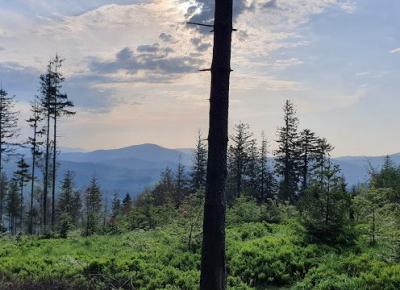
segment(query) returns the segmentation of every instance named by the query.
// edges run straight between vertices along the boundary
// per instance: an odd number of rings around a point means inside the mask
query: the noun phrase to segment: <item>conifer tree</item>
[[[44,143],[39,139],[44,133],[43,129],[39,129],[39,125],[42,120],[41,108],[37,97],[35,97],[35,101],[31,105],[31,117],[27,121],[29,125],[33,131],[32,137],[28,137],[28,143],[30,146],[32,159],[31,168],[31,174],[30,181],[31,179],[30,199],[29,218],[28,231],[31,235],[33,232],[33,213],[34,193],[34,189],[36,177],[36,173],[37,159],[41,156],[42,152],[41,153],[40,147]]]
[[[121,210],[121,201],[118,195],[118,194],[115,193],[113,197],[112,204],[112,209],[111,207],[112,214],[112,218],[114,218],[114,219],[120,214]]]
[[[247,155],[247,159],[244,177],[243,178],[243,184],[244,192],[250,196],[256,199],[258,195],[259,187],[259,183],[258,176],[260,168],[259,167],[259,154],[257,145],[255,139],[250,140]]]
[[[154,205],[158,206],[160,205],[164,205],[168,203],[171,203],[175,201],[176,191],[176,184],[175,175],[173,171],[168,167],[161,173],[161,175],[160,180],[154,189],[152,193],[154,197]]]
[[[244,181],[247,171],[250,159],[249,157],[251,148],[254,148],[254,141],[252,133],[250,132],[249,125],[244,123],[240,123],[235,126],[235,132],[230,138],[231,144],[229,147],[229,169],[232,192],[228,192],[228,200],[231,201],[235,198],[240,194],[241,194],[244,188]]]
[[[0,176],[0,228],[4,228],[3,221],[4,207],[7,197],[7,192],[8,182],[6,174],[3,171]]]
[[[52,86],[54,87],[53,96],[51,96],[51,112],[53,120],[53,136],[52,147],[53,151],[52,156],[53,160],[52,161],[52,210],[51,217],[52,227],[54,227],[55,219],[55,198],[57,159],[57,125],[58,119],[64,116],[70,116],[76,113],[71,109],[75,106],[68,98],[67,94],[61,93],[62,85],[65,79],[60,71],[62,66],[63,60],[57,55],[52,61]]]
[[[206,180],[207,153],[206,145],[200,131],[199,133],[194,154],[194,159],[193,166],[191,172],[191,191],[195,192],[202,188],[204,188]]]
[[[9,218],[9,229],[12,234],[15,235],[17,230],[17,222],[20,212],[20,201],[18,183],[14,178],[10,183],[8,188],[7,201],[7,211]]]
[[[315,133],[308,129],[306,129],[300,132],[299,140],[300,160],[300,173],[302,180],[301,179],[302,193],[307,188],[309,181],[309,177],[312,170],[312,167],[315,160],[315,155],[318,151],[317,143],[318,139],[315,135]]]
[[[129,193],[126,193],[126,194],[123,200],[122,201],[122,210],[124,214],[128,214],[130,211],[132,207],[132,201],[131,197]]]
[[[300,202],[300,208],[302,212],[302,217],[303,223],[310,236],[314,241],[327,243],[330,244],[347,243],[354,238],[351,221],[348,209],[350,195],[346,192],[344,178],[339,175],[340,171],[337,165],[334,165],[330,159],[326,159],[323,170],[321,174],[322,180],[315,180],[311,182]]]
[[[17,124],[18,118],[18,113],[15,109],[15,103],[14,96],[9,96],[6,90],[0,88],[0,176],[3,176],[4,163],[7,159],[10,154],[14,152],[16,143],[15,144],[15,139],[18,134]],[[4,192],[0,192],[0,196],[4,196],[7,194]],[[0,223],[2,218],[0,217]]]
[[[275,151],[276,171],[281,177],[279,192],[280,199],[287,201],[294,202],[296,198],[298,188],[299,176],[298,177],[299,166],[298,133],[297,131],[298,121],[293,103],[287,100],[284,106],[284,126],[278,129],[278,140],[279,148]]]
[[[334,148],[328,142],[325,138],[318,138],[316,144],[314,155],[315,164],[313,170],[315,171],[315,175],[314,178],[317,178],[321,184],[323,183],[324,173],[325,168],[327,161],[329,161],[331,152]]]
[[[48,208],[47,204],[48,198],[49,176],[49,170],[50,162],[49,164],[50,154],[50,123],[52,115],[52,106],[53,100],[56,90],[54,86],[54,79],[53,62],[51,59],[48,64],[46,73],[40,76],[40,91],[41,95],[40,98],[41,112],[45,121],[44,131],[46,135],[45,148],[44,160],[43,177],[43,182],[42,213],[43,217],[42,221],[43,231],[47,233],[47,220]]]
[[[22,157],[18,160],[17,165],[17,170],[14,174],[16,180],[18,184],[20,191],[20,211],[19,215],[20,219],[20,227],[24,226],[23,225],[24,207],[24,187],[27,182],[29,182],[31,175],[30,177],[29,170],[29,165],[28,165],[23,157]]]
[[[181,157],[179,157],[178,163],[175,174],[175,199],[174,197],[175,206],[179,206],[185,197],[187,193],[187,188],[188,182],[185,170],[185,166],[182,164]]]
[[[61,188],[58,199],[57,208],[57,213],[60,218],[63,214],[65,218],[68,214],[72,224],[76,226],[78,222],[81,205],[79,192],[75,190],[74,181],[74,175],[72,171],[66,171],[62,183]]]
[[[262,134],[261,145],[259,150],[258,167],[258,176],[257,181],[258,179],[257,185],[258,184],[257,196],[256,198],[258,202],[265,202],[269,199],[273,198],[274,193],[276,186],[276,182],[275,178],[273,174],[269,168],[268,159],[268,144],[266,139],[264,133]]]
[[[102,206],[102,193],[95,177],[93,177],[88,188],[86,190],[85,204],[86,210],[86,226],[85,235],[87,236],[91,235],[96,232],[100,221],[100,217]]]

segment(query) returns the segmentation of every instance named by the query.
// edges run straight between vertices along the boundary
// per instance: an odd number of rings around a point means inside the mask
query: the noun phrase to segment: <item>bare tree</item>
[[[231,53],[232,21],[232,0],[219,0],[215,2],[214,26],[214,38],[213,57],[211,71],[210,114],[209,121],[207,175],[204,210],[202,255],[201,264],[201,275],[200,288],[203,290],[220,290],[226,288],[225,247],[225,186],[227,174],[227,154],[228,132],[229,89]]]

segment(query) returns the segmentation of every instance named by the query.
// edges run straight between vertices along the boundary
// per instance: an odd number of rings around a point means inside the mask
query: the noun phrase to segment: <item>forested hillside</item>
[[[0,290],[198,290],[395,290],[400,289],[400,157],[397,132],[400,51],[398,34],[400,5],[398,1],[322,0],[125,0],[42,1],[0,1]],[[65,151],[63,146],[86,149],[77,152]],[[350,153],[361,156],[341,156]]]
[[[227,265],[229,289],[351,289],[397,289],[400,285],[400,264],[398,259],[399,217],[398,194],[400,190],[400,168],[387,156],[382,167],[370,167],[367,183],[348,187],[339,167],[329,156],[333,148],[324,138],[317,137],[310,129],[300,130],[293,103],[287,101],[284,106],[283,126],[278,129],[278,150],[270,152],[264,135],[258,143],[248,125],[239,123],[230,137],[228,152],[227,206]],[[204,191],[206,179],[207,147],[203,137],[199,134],[191,165],[184,164],[182,159],[175,168],[166,168],[153,186],[134,197],[128,194],[114,194],[111,202],[106,202],[104,191],[97,177],[92,176],[82,193],[75,184],[75,173],[67,170],[57,192],[54,229],[43,232],[42,207],[39,199],[34,200],[32,213],[21,198],[27,166],[19,162],[13,179],[1,181],[7,194],[3,199],[3,235],[0,248],[0,267],[1,289],[198,289],[200,264]],[[96,152],[85,157],[88,162],[101,159]],[[170,153],[159,158],[169,161]]]
[[[257,202],[250,196],[244,193],[232,202],[227,213],[227,239],[228,289],[398,289],[400,285],[400,264],[398,259],[399,231],[397,198],[400,181],[400,170],[387,161],[384,169],[371,176],[370,184],[347,194],[334,185],[330,191],[311,189],[295,206],[277,201]],[[145,193],[136,201],[114,199],[111,215],[105,220],[96,218],[89,228],[78,229],[65,219],[56,235],[44,237],[33,237],[23,236],[3,238],[0,247],[1,262],[0,267],[2,289],[198,289],[201,239],[202,196],[201,191],[175,200],[171,194],[177,185],[177,179],[170,185],[164,179],[154,191]],[[169,197],[161,202],[158,197],[162,194]],[[92,193],[96,192],[96,188],[92,186]]]

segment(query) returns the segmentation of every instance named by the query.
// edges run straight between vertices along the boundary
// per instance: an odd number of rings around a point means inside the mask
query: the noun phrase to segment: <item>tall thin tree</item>
[[[31,117],[27,121],[29,125],[33,130],[32,137],[29,137],[28,144],[30,145],[32,158],[31,169],[31,182],[30,197],[29,220],[28,230],[29,234],[33,234],[33,214],[34,192],[35,180],[36,178],[35,173],[37,157],[40,157],[42,152],[41,153],[40,146],[44,143],[39,139],[44,133],[43,129],[39,129],[39,124],[42,120],[41,108],[37,98],[37,96],[34,101],[31,105]]]
[[[42,202],[43,202],[42,208],[43,214],[42,224],[43,228],[43,232],[47,232],[48,229],[47,224],[47,217],[48,213],[47,202],[48,196],[49,174],[50,143],[50,124],[52,113],[52,109],[51,105],[53,102],[52,98],[54,97],[55,93],[55,89],[53,85],[53,62],[54,61],[50,60],[47,66],[47,71],[40,76],[40,92],[41,94],[40,99],[41,107],[41,111],[44,117],[43,118],[45,121],[45,132],[46,136],[45,147],[44,163],[43,192]]]
[[[282,200],[293,202],[295,201],[298,188],[299,174],[299,162],[298,137],[298,133],[297,129],[298,125],[298,121],[293,103],[287,100],[284,106],[284,125],[278,129],[278,141],[279,147],[276,151],[275,165],[277,173],[282,177],[280,184],[279,195]]]
[[[12,179],[8,188],[7,199],[7,210],[9,218],[9,228],[10,232],[14,235],[16,234],[17,226],[17,220],[19,215],[20,203],[18,188],[18,184],[17,180],[13,179]]]
[[[30,180],[29,167],[24,158],[25,157],[21,157],[17,162],[17,169],[14,174],[16,180],[18,184],[20,192],[20,204],[19,223],[21,231],[22,231],[23,224],[24,210],[24,188],[26,183]]]
[[[269,168],[268,155],[268,144],[263,131],[261,139],[261,145],[259,149],[258,168],[258,189],[257,202],[265,202],[269,199],[273,199],[274,192],[276,185],[276,181],[273,174]]]
[[[3,173],[4,162],[9,155],[14,152],[15,147],[16,143],[14,141],[18,134],[17,122],[18,120],[18,113],[15,109],[15,103],[14,96],[10,96],[7,91],[0,87],[0,177]],[[4,197],[7,194],[4,192],[0,192],[0,196]],[[0,225],[2,222],[2,215],[0,215]],[[3,187],[0,187],[0,190],[3,190]]]
[[[200,286],[201,290],[220,290],[226,288],[225,243],[225,188],[227,173],[228,118],[229,104],[229,85],[231,69],[231,57],[232,21],[232,0],[216,0],[215,4],[214,23],[213,27],[214,31],[214,42],[211,72],[210,112],[209,125],[207,175],[204,210],[203,225],[203,233]]]
[[[57,55],[56,55],[52,62],[53,64],[53,69],[52,73],[53,77],[53,94],[54,94],[51,98],[51,110],[53,121],[53,138],[52,147],[53,151],[52,156],[52,202],[51,221],[52,229],[54,229],[56,212],[55,211],[56,204],[55,203],[56,175],[57,163],[57,120],[63,116],[67,116],[74,115],[75,111],[70,110],[75,106],[68,98],[67,94],[61,93],[62,85],[65,79],[60,71],[64,60]]]

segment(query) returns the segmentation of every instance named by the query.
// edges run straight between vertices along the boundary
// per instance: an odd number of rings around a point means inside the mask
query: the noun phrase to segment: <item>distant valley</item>
[[[70,152],[67,150],[59,156],[60,165],[58,177],[58,181],[60,181],[64,172],[71,169],[75,174],[75,178],[76,186],[80,189],[84,189],[91,177],[96,176],[103,190],[109,198],[115,193],[122,195],[128,192],[135,196],[146,188],[150,187],[156,183],[162,171],[167,167],[175,169],[180,159],[187,169],[190,169],[193,158],[192,153],[192,149],[171,149],[152,144],[142,144],[116,149],[111,149],[99,150],[88,152]],[[365,156],[348,156],[344,157],[333,158],[334,162],[340,166],[349,186],[366,181],[368,177],[368,171],[370,167],[378,168],[383,164],[384,156],[367,157]],[[392,159],[396,164],[400,164],[400,154],[392,154]],[[5,169],[11,173],[14,169],[11,161]]]

